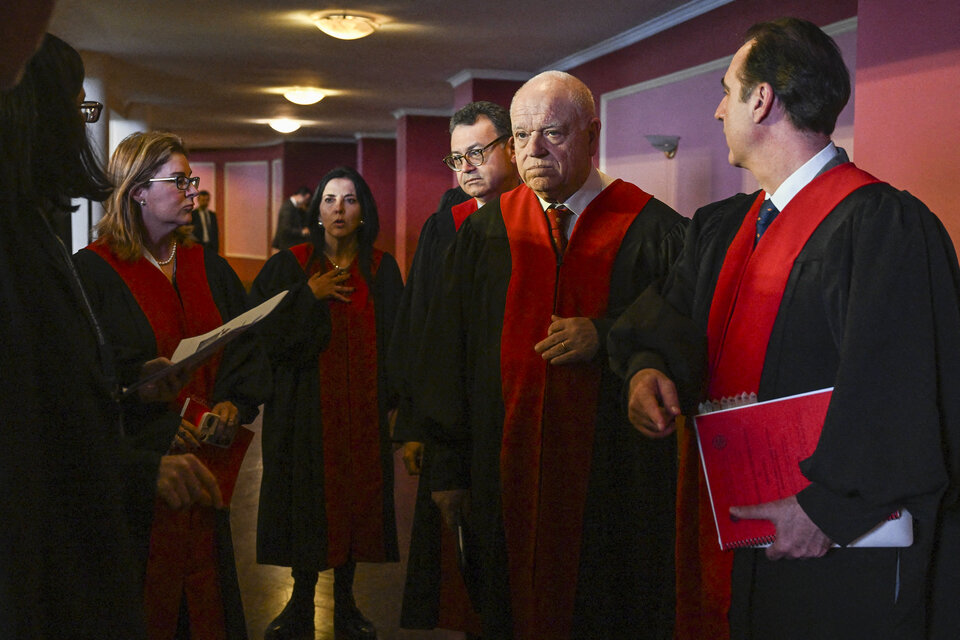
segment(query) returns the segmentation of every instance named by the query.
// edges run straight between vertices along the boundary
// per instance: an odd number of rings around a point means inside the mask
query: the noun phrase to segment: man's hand
[[[410,441],[403,444],[403,449],[402,456],[404,464],[409,475],[415,476],[420,475],[422,471],[423,443]]]
[[[594,323],[588,318],[583,317],[563,318],[553,315],[548,330],[548,336],[534,346],[535,351],[541,355],[543,359],[554,365],[559,365],[590,361],[597,354],[599,347],[599,338]]]
[[[784,558],[793,559],[822,557],[831,547],[833,543],[810,519],[799,504],[795,495],[781,500],[750,506],[735,506],[730,508],[730,516],[742,519],[763,519],[772,522],[776,528],[776,538],[774,544],[765,550],[768,560],[778,560]]]
[[[676,386],[665,374],[655,369],[650,368],[640,370],[630,379],[629,390],[628,417],[635,428],[648,437],[661,438],[672,434],[676,428],[675,418],[681,414]]]
[[[219,509],[224,507],[220,490],[215,477],[193,454],[162,456],[157,477],[157,493],[172,509],[182,509],[195,504],[213,507]]]
[[[169,402],[175,399],[184,385],[188,382],[196,367],[189,367],[175,372],[143,385],[137,389],[138,398],[144,403],[161,402]],[[144,378],[173,364],[168,358],[161,357],[146,362],[141,368],[139,377]]]
[[[431,495],[433,501],[439,509],[447,526],[454,528],[462,515],[466,515],[469,509],[469,490],[459,489],[453,490],[433,491]]]

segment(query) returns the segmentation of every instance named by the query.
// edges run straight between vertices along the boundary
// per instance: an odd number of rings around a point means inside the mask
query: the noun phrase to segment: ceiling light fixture
[[[276,131],[282,133],[291,133],[297,130],[301,127],[301,122],[299,121],[287,118],[280,118],[276,119],[273,119],[268,122],[269,126]]]
[[[335,38],[346,40],[358,39],[371,35],[380,26],[371,18],[366,16],[340,13],[331,14],[317,13],[312,15],[311,19],[318,29]]]
[[[313,87],[294,87],[284,92],[284,97],[290,102],[301,105],[309,105],[317,103],[325,97],[325,93],[321,89]]]

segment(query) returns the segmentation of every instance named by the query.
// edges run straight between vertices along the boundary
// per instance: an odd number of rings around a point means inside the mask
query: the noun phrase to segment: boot
[[[334,628],[336,632],[344,635],[351,640],[376,640],[377,634],[373,623],[362,614],[357,607],[353,595],[352,587],[356,564],[352,561],[348,561],[345,565],[334,569]]]
[[[264,634],[264,640],[295,640],[301,638],[313,638],[315,630],[314,623],[314,594],[319,572],[293,569],[292,573],[294,580],[294,588],[290,600],[281,612],[266,628]]]

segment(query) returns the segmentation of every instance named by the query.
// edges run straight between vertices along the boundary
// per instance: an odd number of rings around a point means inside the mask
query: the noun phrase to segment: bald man
[[[599,143],[600,124],[590,90],[575,77],[554,70],[531,79],[515,94],[510,111],[517,166],[524,184],[484,205],[464,222],[444,266],[443,281],[426,324],[420,402],[428,417],[439,425],[440,444],[431,463],[434,498],[449,522],[462,521],[477,544],[478,606],[483,618],[483,638],[558,638],[671,637],[674,444],[640,438],[617,409],[619,384],[606,365],[605,337],[614,317],[648,284],[664,275],[681,246],[686,220],[636,186],[601,174],[591,163]]]

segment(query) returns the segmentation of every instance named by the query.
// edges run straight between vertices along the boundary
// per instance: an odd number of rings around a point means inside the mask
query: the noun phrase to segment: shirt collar
[[[837,155],[838,151],[832,140],[819,152],[793,173],[778,187],[774,193],[768,196],[779,211],[783,211],[796,194],[805,187],[818,175],[825,165]]]
[[[579,190],[562,203],[554,203],[557,204],[562,204],[573,213],[574,217],[578,218],[580,213],[582,213],[590,203],[595,198],[606,188],[616,180],[591,166],[591,170],[586,180]],[[544,211],[554,204],[546,201],[538,195],[536,195]]]

